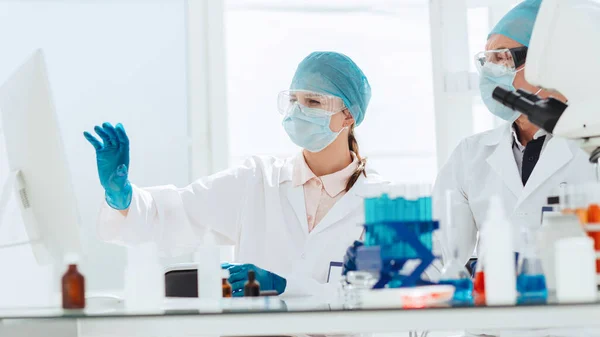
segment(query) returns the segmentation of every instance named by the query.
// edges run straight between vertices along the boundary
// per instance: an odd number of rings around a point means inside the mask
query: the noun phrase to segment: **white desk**
[[[67,318],[58,312],[30,312],[30,316],[25,316],[23,311],[10,315],[5,312],[0,327],[0,336],[89,337],[125,336],[130,337],[199,336],[228,336],[312,334],[392,333],[412,330],[425,331],[477,329],[492,330],[567,328],[600,328],[600,303],[596,304],[528,306],[522,307],[480,307],[424,309],[409,310],[397,309],[340,310],[323,305],[293,309],[291,307],[268,311],[250,309],[245,311],[214,313],[191,311],[169,312],[161,314],[131,314],[120,310],[111,313],[79,315]]]

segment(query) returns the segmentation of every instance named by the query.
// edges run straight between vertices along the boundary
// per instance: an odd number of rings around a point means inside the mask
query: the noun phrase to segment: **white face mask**
[[[296,103],[285,116],[282,124],[290,139],[297,145],[311,152],[320,152],[332,143],[345,128],[336,133],[330,129],[331,115],[324,111],[318,109],[303,107]]]
[[[492,96],[495,88],[499,86],[507,90],[512,91],[516,90],[513,85],[517,72],[522,71],[524,68],[517,70],[511,70],[504,66],[492,63],[486,63],[483,67],[480,77],[480,91],[482,99],[490,112],[500,118],[507,121],[515,121],[520,115],[520,113],[509,108],[494,100]]]

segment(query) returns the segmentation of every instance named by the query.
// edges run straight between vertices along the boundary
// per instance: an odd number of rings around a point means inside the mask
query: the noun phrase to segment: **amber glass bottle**
[[[228,270],[223,270],[222,273],[222,296],[223,298],[227,298],[232,297],[232,287],[230,283],[228,281],[229,276],[230,278],[230,274]]]
[[[62,278],[62,304],[64,309],[85,309],[85,278],[79,271],[77,267],[76,260],[72,257],[68,257],[68,268]]]
[[[255,273],[253,270],[249,270],[251,271],[248,271],[248,280],[245,285],[244,290],[244,296],[247,297],[256,297],[260,296],[260,286],[255,277]]]

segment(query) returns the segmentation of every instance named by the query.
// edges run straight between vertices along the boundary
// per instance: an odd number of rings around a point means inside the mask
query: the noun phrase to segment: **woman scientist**
[[[283,160],[271,157],[251,157],[241,166],[200,179],[183,188],[164,186],[141,189],[128,181],[129,155],[129,140],[122,125],[105,123],[94,128],[102,142],[86,132],[84,137],[95,147],[100,181],[105,190],[106,205],[100,213],[99,231],[102,238],[109,241],[134,244],[143,241],[155,241],[163,252],[174,254],[192,251],[210,229],[235,242],[239,265],[229,265],[234,295],[241,295],[248,270],[254,270],[262,290],[272,290],[289,295],[327,295],[333,288],[326,284],[330,261],[341,261],[347,246],[361,236],[363,216],[360,195],[366,184],[384,183],[377,174],[365,169],[366,161],[360,155],[353,129],[363,121],[371,95],[370,85],[360,68],[348,56],[331,52],[314,52],[299,64],[289,90],[279,93],[278,108],[283,117],[283,126],[292,141],[304,149],[297,156]]]
[[[475,60],[480,76],[481,97],[491,113],[507,122],[498,128],[463,139],[439,173],[434,190],[434,207],[437,214],[443,217],[445,192],[451,189],[460,197],[452,207],[454,223],[461,227],[459,234],[451,236],[458,238],[459,256],[466,263],[476,247],[478,231],[483,223],[491,195],[499,195],[510,220],[515,227],[517,251],[521,240],[519,227],[538,228],[541,224],[542,207],[546,204],[547,197],[566,184],[576,184],[592,181],[595,177],[593,167],[589,164],[587,155],[572,141],[554,137],[530,122],[527,117],[500,104],[492,98],[492,92],[498,85],[508,90],[523,89],[545,98],[551,95],[565,102],[566,98],[560,94],[548,92],[527,82],[524,76],[526,54],[541,0],[526,0],[507,13],[489,34],[485,51],[476,55]]]

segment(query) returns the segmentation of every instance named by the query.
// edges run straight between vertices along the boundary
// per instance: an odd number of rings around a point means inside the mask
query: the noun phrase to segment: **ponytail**
[[[357,168],[349,179],[346,186],[346,192],[350,191],[350,190],[354,185],[359,178],[362,173],[366,178],[366,173],[365,168],[367,160],[366,158],[362,158],[359,153],[359,148],[358,143],[355,137],[354,132],[355,125],[353,124],[350,129],[348,136],[348,140],[349,148],[356,156],[359,162],[359,164]]]

